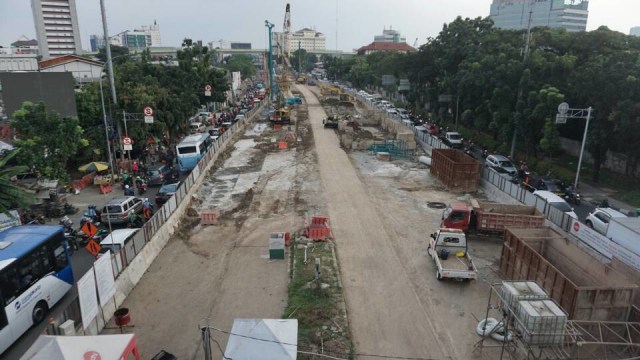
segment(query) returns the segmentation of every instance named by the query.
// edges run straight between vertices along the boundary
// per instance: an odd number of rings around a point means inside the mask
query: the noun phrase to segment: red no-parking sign
[[[154,116],[154,110],[150,106],[146,106],[143,111],[144,113],[144,119],[145,123],[153,123],[154,119],[153,114]]]

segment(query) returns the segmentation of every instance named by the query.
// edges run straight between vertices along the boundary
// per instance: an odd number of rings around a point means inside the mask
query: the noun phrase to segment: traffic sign
[[[149,106],[146,106],[144,109],[144,122],[150,124],[154,122],[154,116],[153,118],[154,113],[154,109]]]
[[[567,114],[568,111],[570,107],[568,103],[564,102],[560,104],[559,103],[558,109],[558,113],[562,114],[563,115]]]
[[[205,96],[211,96],[211,91],[212,89],[211,85],[207,84],[204,88],[205,92]]]
[[[132,149],[132,144],[133,142],[131,138],[127,137],[123,137],[122,142],[123,146],[123,150],[128,151],[126,150],[131,151]]]
[[[82,226],[81,228],[82,232],[88,236],[90,238],[94,236],[97,233],[98,229],[93,223],[89,222],[85,222]]]
[[[568,115],[559,113],[556,115],[556,119],[555,123],[558,124],[566,124],[567,120],[567,116]]]
[[[95,240],[91,239],[90,239],[85,247],[85,249],[86,249],[95,257],[98,255],[101,249],[101,247]]]

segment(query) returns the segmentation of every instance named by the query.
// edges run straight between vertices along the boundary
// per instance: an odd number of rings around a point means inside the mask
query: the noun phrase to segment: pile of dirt
[[[325,98],[320,101],[322,105],[327,106],[337,106],[340,104],[340,100],[339,99],[331,98]]]

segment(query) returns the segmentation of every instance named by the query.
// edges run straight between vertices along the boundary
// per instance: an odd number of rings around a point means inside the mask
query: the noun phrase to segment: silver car
[[[505,173],[514,176],[517,172],[517,170],[511,161],[507,157],[500,155],[488,155],[485,161],[485,165],[501,173]]]

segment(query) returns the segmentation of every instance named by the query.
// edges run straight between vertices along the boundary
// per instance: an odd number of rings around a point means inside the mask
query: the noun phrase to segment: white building
[[[44,59],[70,54],[81,54],[82,50],[75,0],[31,0],[34,22],[40,53]]]
[[[102,62],[74,55],[67,55],[39,62],[40,72],[71,72],[77,83],[84,83],[98,81],[100,77],[104,64]]]
[[[148,47],[162,47],[161,39],[161,35],[159,26],[154,19],[154,24],[149,26],[142,26],[140,30],[135,30],[146,34]]]
[[[320,50],[326,50],[326,39],[325,35],[312,29],[304,28],[290,34],[289,43],[291,47],[289,51],[294,52],[299,48],[303,49],[308,52],[312,52]],[[274,50],[278,53],[284,51],[285,38],[286,34],[282,32],[273,32],[273,42]]]

